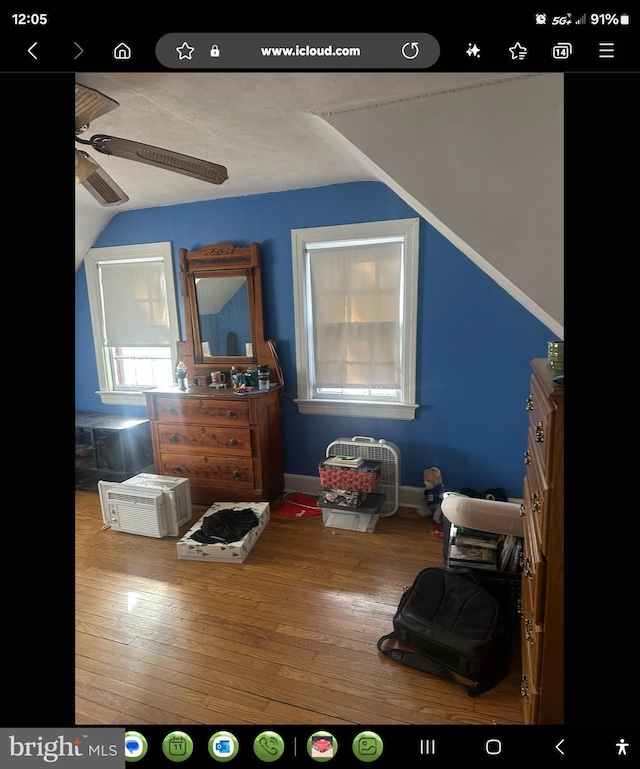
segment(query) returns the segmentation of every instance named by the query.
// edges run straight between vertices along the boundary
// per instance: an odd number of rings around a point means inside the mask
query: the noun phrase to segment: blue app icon
[[[237,756],[239,749],[239,744],[237,738],[231,732],[221,731],[214,734],[209,738],[208,745],[208,750],[210,757],[219,762],[228,762]]]

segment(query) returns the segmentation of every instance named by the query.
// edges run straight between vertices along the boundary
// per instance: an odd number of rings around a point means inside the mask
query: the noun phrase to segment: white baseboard
[[[316,495],[320,495],[322,490],[318,476],[308,476],[289,474],[285,474],[284,480],[285,484],[285,493],[298,491],[298,492]],[[424,487],[420,487],[400,486],[399,493],[399,505],[403,507],[416,508],[421,508],[424,503]],[[522,498],[509,498],[509,502],[520,504],[522,503]]]

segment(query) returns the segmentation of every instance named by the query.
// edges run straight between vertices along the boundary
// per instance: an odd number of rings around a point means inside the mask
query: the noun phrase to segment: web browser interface
[[[456,6],[399,15],[376,31],[303,31],[309,20],[294,31],[254,31],[249,6],[237,8],[247,25],[223,21],[214,8],[149,7],[147,11],[88,4],[63,11],[46,5],[5,10],[2,15],[3,148],[5,159],[5,231],[10,242],[5,257],[7,299],[18,274],[41,294],[36,302],[19,292],[34,310],[29,327],[46,330],[35,345],[20,337],[20,349],[47,349],[38,359],[39,394],[25,387],[29,363],[8,375],[15,396],[31,404],[29,442],[36,424],[50,436],[65,433],[74,393],[65,364],[73,331],[53,332],[75,297],[58,298],[72,281],[71,260],[88,209],[98,221],[95,237],[124,211],[224,197],[236,171],[224,151],[242,136],[243,120],[265,125],[264,141],[245,148],[254,160],[257,193],[286,189],[286,181],[273,188],[258,174],[272,138],[266,127],[283,116],[264,113],[269,89],[290,89],[311,133],[355,150],[360,168],[417,204],[432,184],[447,185],[447,168],[462,163],[455,189],[434,216],[447,223],[457,206],[498,205],[511,212],[526,200],[523,228],[531,225],[563,183],[553,214],[564,227],[563,255],[553,266],[544,248],[521,269],[518,278],[539,286],[541,274],[566,278],[562,304],[573,339],[574,386],[565,393],[573,413],[567,443],[598,415],[578,417],[572,398],[608,393],[619,371],[617,353],[608,361],[597,339],[609,332],[611,314],[634,305],[623,295],[636,244],[638,156],[637,121],[640,12],[634,4],[613,7],[466,9]],[[312,723],[249,720],[154,722],[128,723],[118,702],[96,706],[92,721],[77,721],[75,697],[91,697],[91,675],[76,672],[73,496],[50,504],[67,466],[63,458],[49,480],[28,492],[20,519],[7,515],[6,548],[17,552],[5,608],[6,669],[11,677],[0,744],[2,766],[113,767],[137,763],[140,767],[197,766],[307,766],[325,762],[337,767],[451,765],[452,761],[489,762],[554,761],[587,756],[607,766],[640,752],[640,739],[623,704],[632,686],[634,652],[626,626],[635,600],[621,575],[634,559],[622,555],[618,526],[634,514],[611,503],[611,485],[566,473],[565,580],[564,716],[561,724],[504,724],[497,704],[494,718],[444,727],[438,713],[394,720],[393,696],[387,702],[390,723],[353,723],[327,706]],[[471,148],[487,112],[463,106],[491,98],[494,117],[505,107],[494,85],[511,94],[521,83],[551,85],[532,90],[513,123],[500,124],[504,157],[472,157]],[[428,175],[420,174],[421,157],[442,127],[435,108],[423,122],[415,118],[426,101],[456,105],[460,120],[450,139],[456,157],[430,158]],[[528,171],[507,190],[475,185],[476,167],[501,162],[516,148]],[[561,93],[553,118],[562,122],[563,147],[525,146],[513,139],[550,117],[546,93]],[[162,146],[150,139],[149,116],[163,112],[181,117],[181,132]],[[225,110],[238,115],[213,149],[195,141],[204,125]],[[165,182],[141,199],[134,175],[147,165],[164,168]],[[177,177],[187,175],[210,191],[179,199]],[[124,699],[139,685],[142,672],[133,668],[119,685]],[[416,119],[397,130],[386,120],[393,106]],[[492,241],[506,268],[520,263],[503,249],[503,233],[496,231]],[[83,125],[74,120],[74,93],[78,84],[86,100]],[[39,439],[25,446],[23,457],[58,451]],[[35,404],[41,403],[61,426],[49,432]],[[599,418],[598,448],[612,445]],[[333,160],[326,157],[308,167],[314,175]],[[370,131],[361,140],[355,129],[368,122]],[[581,393],[575,392],[581,366],[585,366]],[[442,689],[442,710],[447,711],[446,687]],[[316,26],[343,26],[335,19]],[[367,664],[379,662],[375,648]]]

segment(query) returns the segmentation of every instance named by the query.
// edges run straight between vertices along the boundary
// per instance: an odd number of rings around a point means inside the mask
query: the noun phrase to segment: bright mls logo
[[[15,730],[5,729],[1,730],[4,755],[11,759],[20,759],[19,765],[27,769],[45,764],[55,764],[62,769],[73,766],[77,769],[89,765],[94,769],[122,766],[122,729],[84,729],[71,734],[65,730],[53,729],[23,729]],[[16,766],[19,761],[3,760],[0,756],[0,766]]]

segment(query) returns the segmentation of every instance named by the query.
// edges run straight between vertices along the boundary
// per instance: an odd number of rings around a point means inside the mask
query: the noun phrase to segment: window
[[[419,218],[297,230],[292,230],[292,244],[298,397],[295,401],[301,413],[343,415],[411,420],[415,418],[415,392]]]
[[[105,404],[144,405],[144,390],[174,384],[174,356],[179,335],[171,246],[169,242],[152,244],[91,249],[85,260],[85,265],[101,398]]]

